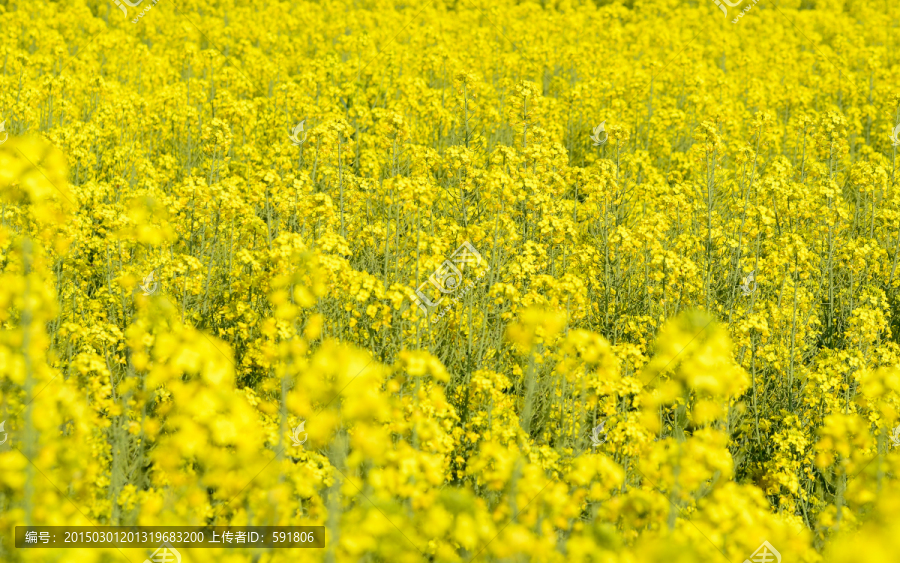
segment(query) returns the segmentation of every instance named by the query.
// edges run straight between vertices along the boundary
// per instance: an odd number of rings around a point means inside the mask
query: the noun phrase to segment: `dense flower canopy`
[[[253,2],[177,0],[0,1],[0,436],[0,561],[142,562],[150,553],[140,548],[15,548],[15,525],[323,526],[323,549],[266,549],[238,546],[181,549],[184,562],[509,561],[643,563],[745,561],[767,542],[786,563],[894,561],[900,551],[900,489],[900,175],[897,171],[900,53],[894,46],[900,8],[889,2],[840,1],[496,0]]]

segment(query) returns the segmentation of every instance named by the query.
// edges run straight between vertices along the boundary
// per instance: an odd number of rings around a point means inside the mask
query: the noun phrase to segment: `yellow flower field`
[[[378,562],[881,563],[900,559],[900,392],[900,10],[895,3],[854,0],[539,0],[249,2],[180,0],[0,0],[0,534],[0,562],[145,562],[154,550],[143,547],[15,547],[15,526],[320,526],[322,547],[306,549],[232,545],[178,548],[183,563]]]

